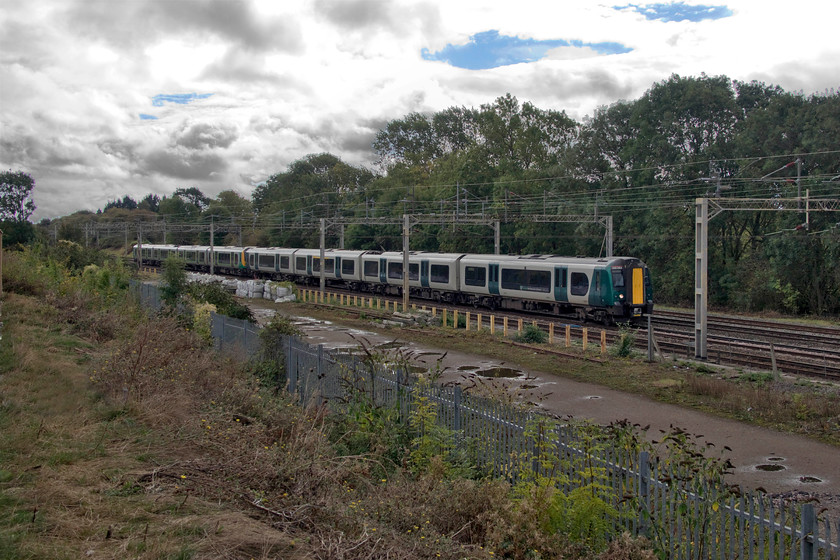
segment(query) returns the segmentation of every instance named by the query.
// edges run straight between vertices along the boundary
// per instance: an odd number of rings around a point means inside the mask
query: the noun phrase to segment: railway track
[[[820,326],[727,316],[713,316],[708,318],[707,361],[717,364],[754,370],[773,371],[840,382],[840,327]],[[657,311],[651,320],[660,354],[694,361],[694,313],[666,311]],[[608,346],[614,345],[620,335],[619,328],[592,324],[582,325],[572,319],[559,319],[524,313],[497,310],[492,314],[497,318],[494,326],[497,332],[505,316],[514,329],[520,320],[525,324],[535,324],[545,332],[553,322],[555,337],[562,339],[566,324],[570,324],[576,329],[589,326],[590,332],[603,329],[606,333],[605,341]],[[491,311],[456,305],[434,304],[439,309],[446,309],[449,314],[456,310],[461,316],[470,313],[474,326],[481,315],[481,328],[489,329]],[[635,328],[637,350],[646,351],[648,336],[646,327]],[[402,302],[400,297],[378,296],[389,301]],[[333,293],[353,293],[348,291],[329,289]],[[415,304],[430,306],[429,302],[418,300]],[[600,340],[592,338],[589,344],[600,344]]]

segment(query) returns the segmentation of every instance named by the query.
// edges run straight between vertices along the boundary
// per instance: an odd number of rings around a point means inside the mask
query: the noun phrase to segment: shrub
[[[621,325],[619,328],[619,335],[616,341],[616,346],[614,347],[613,354],[618,357],[629,357],[632,353],[636,338],[635,332],[627,325]]]
[[[524,343],[541,344],[546,343],[549,335],[533,324],[530,324],[525,326],[522,332],[516,336],[516,341]]]

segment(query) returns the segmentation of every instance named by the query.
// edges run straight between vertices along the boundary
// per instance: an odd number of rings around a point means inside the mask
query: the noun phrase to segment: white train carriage
[[[234,246],[216,246],[212,248],[213,258],[213,269],[215,273],[224,274],[243,275],[248,273],[248,266],[246,258],[246,248]]]
[[[466,255],[458,253],[444,253],[420,252],[411,256],[410,261],[414,259],[419,262],[420,274],[419,288],[412,288],[412,295],[417,295],[426,299],[432,299],[438,301],[455,301],[460,281],[459,261]]]
[[[335,257],[335,273],[336,279],[351,289],[359,289],[360,285],[363,281],[362,272],[362,256],[368,252],[357,250],[345,250],[341,249],[334,251]]]
[[[207,267],[209,267],[211,255],[209,246],[190,245],[188,246],[178,246],[176,255],[185,262],[187,270],[203,270]]]
[[[293,259],[295,250],[275,247],[266,248],[250,247],[246,251],[248,266],[250,270],[255,272],[261,276],[267,276],[275,279],[279,279],[292,274]]]
[[[133,252],[135,260],[139,260],[142,264],[146,264],[152,266],[159,266],[170,256],[177,256],[177,251],[178,247],[174,245],[158,244],[143,244],[140,250],[135,243]],[[142,254],[138,254],[139,250]]]

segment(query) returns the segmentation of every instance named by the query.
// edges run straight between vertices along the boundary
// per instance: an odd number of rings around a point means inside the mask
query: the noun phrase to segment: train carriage
[[[249,272],[246,256],[246,248],[233,246],[216,246],[212,248],[214,270],[219,273],[223,273],[237,275],[245,275]]]
[[[433,300],[476,305],[493,309],[500,308],[530,311],[559,315],[573,315],[582,321],[590,319],[606,322],[637,319],[653,312],[652,285],[648,268],[638,258],[630,257],[589,258],[542,255],[521,256],[423,252],[409,252],[408,284],[412,296]],[[149,244],[142,247],[142,254],[135,248],[135,257],[145,264],[160,265],[171,255],[180,256],[190,268],[209,270],[211,251],[216,272],[296,280],[312,284],[319,283],[322,262],[320,249],[183,246]],[[403,253],[331,249],[324,252],[323,265],[326,283],[364,292],[401,295],[403,288]]]

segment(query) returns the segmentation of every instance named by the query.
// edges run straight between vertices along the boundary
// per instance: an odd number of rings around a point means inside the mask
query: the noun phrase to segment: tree
[[[180,188],[176,189],[173,195],[174,197],[178,197],[187,202],[192,204],[202,211],[208,207],[210,200],[207,196],[202,193],[202,191],[195,187],[191,187],[189,188]]]
[[[104,208],[103,211],[106,211],[112,208],[115,208],[132,210],[136,209],[138,206],[137,202],[134,199],[127,195],[125,195],[122,199],[118,199],[114,201],[109,201]]]
[[[137,207],[140,209],[146,210],[157,213],[159,210],[161,199],[157,194],[150,193],[139,202]]]
[[[10,170],[0,174],[0,219],[18,222],[27,222],[36,208],[31,198],[31,194],[35,186],[33,178],[27,173],[20,171],[14,172]]]

